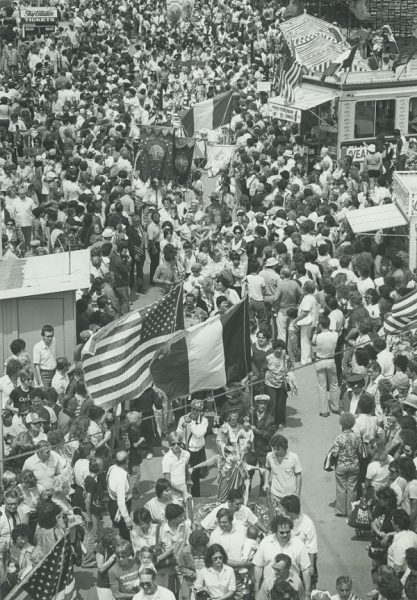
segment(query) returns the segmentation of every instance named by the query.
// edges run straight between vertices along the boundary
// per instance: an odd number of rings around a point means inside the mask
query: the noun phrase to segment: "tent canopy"
[[[375,231],[405,225],[409,222],[408,221],[396,204],[388,204],[360,209],[347,212],[346,217],[354,233],[362,233]]]
[[[351,49],[350,45],[338,27],[330,23],[307,14],[303,14],[282,23],[280,27],[288,47],[292,49],[294,57],[301,65],[310,71],[318,71],[322,72],[333,62],[338,62],[339,57]]]
[[[289,105],[292,109],[301,110],[307,110],[329,101],[338,98],[341,93],[337,90],[322,88],[323,89],[317,88],[305,87],[302,85],[295,88],[295,100],[294,104]],[[285,99],[281,96],[277,96],[269,99],[268,103],[272,105],[281,105],[286,106],[287,104]]]

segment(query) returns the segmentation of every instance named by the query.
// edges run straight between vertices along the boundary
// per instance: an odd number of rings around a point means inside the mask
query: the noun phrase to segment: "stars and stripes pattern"
[[[417,326],[417,291],[413,291],[394,304],[391,312],[386,317],[384,323],[384,327],[386,334],[395,334]]]
[[[119,403],[136,398],[152,384],[149,366],[156,352],[170,337],[173,332],[184,328],[183,315],[183,297],[182,284],[173,289],[161,299],[149,306],[134,312],[129,313],[102,328],[91,337],[83,348],[82,359],[85,382],[95,405],[107,408]]]
[[[36,566],[33,571],[28,577],[27,581],[8,596],[6,600],[14,600],[21,594],[22,588],[29,594],[32,600],[76,600],[77,596],[75,585],[73,561],[73,553],[70,538],[70,532],[65,536],[59,540],[39,565]]]
[[[295,89],[300,80],[302,69],[301,65],[290,57],[289,57],[284,61],[280,77],[279,95],[283,97],[288,104],[293,104],[295,101]]]

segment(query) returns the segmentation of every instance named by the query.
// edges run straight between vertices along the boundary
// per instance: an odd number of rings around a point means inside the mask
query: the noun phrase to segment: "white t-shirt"
[[[376,490],[388,484],[389,480],[389,472],[388,463],[384,465],[380,465],[380,461],[372,461],[368,466],[366,475],[366,479],[370,480],[372,487]]]
[[[182,449],[179,459],[170,449],[162,460],[162,473],[170,473],[170,479],[173,486],[183,491],[187,491],[186,480],[186,465],[188,464],[190,457],[190,453]]]
[[[258,274],[249,274],[246,278],[248,289],[248,294],[250,299],[257,301],[263,301],[264,298],[265,282],[264,278]]]
[[[393,537],[393,543],[388,547],[387,561],[387,565],[394,568],[394,565],[401,566],[401,571],[405,570],[406,564],[405,551],[411,547],[417,548],[417,534],[409,530],[404,530],[396,533]]]

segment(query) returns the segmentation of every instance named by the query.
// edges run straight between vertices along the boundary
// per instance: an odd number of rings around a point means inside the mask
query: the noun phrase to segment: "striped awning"
[[[340,56],[351,49],[351,47],[338,27],[332,24],[307,14],[303,14],[298,17],[292,18],[280,25],[282,33],[288,46],[292,49],[295,54],[294,58],[304,67],[310,71],[317,72],[323,72],[332,62],[336,62]]]

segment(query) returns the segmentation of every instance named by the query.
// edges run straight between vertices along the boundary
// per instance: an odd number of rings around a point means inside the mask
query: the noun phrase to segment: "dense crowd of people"
[[[302,458],[290,449],[286,435],[287,397],[297,395],[297,369],[314,363],[318,388],[316,410],[326,425],[332,412],[339,415],[341,430],[329,451],[326,468],[335,471],[336,515],[370,541],[368,551],[373,584],[372,596],[381,600],[415,600],[417,593],[417,362],[414,330],[386,336],[382,323],[395,302],[417,289],[417,272],[410,272],[404,239],[397,230],[356,237],[347,222],[348,211],[390,203],[392,172],[416,164],[417,143],[394,131],[395,147],[380,136],[369,147],[363,170],[348,156],[337,162],[331,153],[329,133],[317,127],[310,133],[319,150],[313,164],[297,127],[270,117],[266,93],[257,93],[257,82],[276,78],[280,14],[273,2],[185,3],[181,17],[172,3],[147,0],[138,6],[127,0],[118,5],[93,1],[57,4],[61,24],[56,31],[18,37],[18,5],[5,10],[11,25],[4,25],[0,59],[0,200],[3,261],[80,248],[90,248],[91,289],[80,291],[76,305],[77,344],[71,357],[57,356],[54,326],[40,323],[40,341],[28,349],[23,339],[13,340],[0,382],[4,454],[0,514],[0,586],[2,598],[18,584],[70,528],[75,564],[95,569],[98,600],[192,599],[356,600],[351,573],[335,574],[335,595],[320,589],[317,534],[313,520],[303,512]],[[119,424],[113,412],[94,405],[83,378],[82,347],[94,332],[131,310],[131,301],[154,285],[165,292],[183,283],[185,328],[202,322],[247,298],[253,359],[249,376],[228,389],[177,401],[149,388],[129,405]],[[216,191],[206,195],[203,156],[195,160],[189,184],[140,179],[133,148],[144,124],[174,126],[183,109],[229,89],[233,91],[233,113],[228,135],[236,150],[230,163],[218,177]],[[210,468],[216,468],[217,505],[197,521],[192,502],[201,496],[201,484]],[[163,457],[155,477],[155,495],[143,505],[140,472],[142,462],[162,449]],[[247,506],[259,483],[259,507]],[[149,264],[149,283],[143,272],[146,260]],[[269,518],[257,509],[265,504]]]

